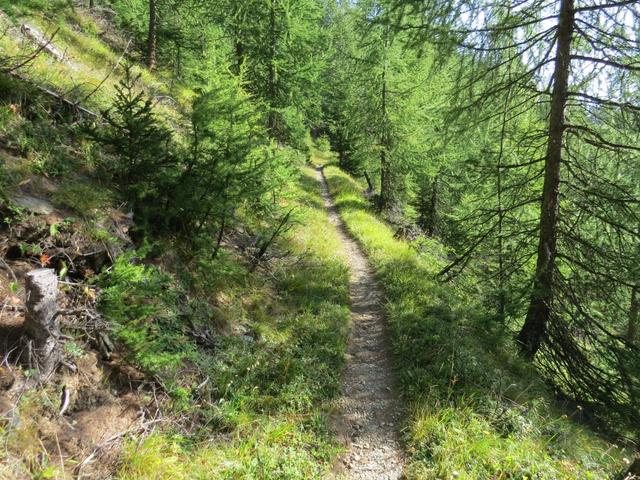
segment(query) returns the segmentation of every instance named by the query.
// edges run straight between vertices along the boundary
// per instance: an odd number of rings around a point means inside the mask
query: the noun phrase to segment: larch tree
[[[148,69],[153,71],[156,67],[157,63],[158,20],[157,0],[149,0],[148,5],[148,25],[147,48],[147,56],[146,61]]]
[[[431,57],[404,50],[393,29],[377,21],[385,14],[387,3],[379,1],[368,1],[344,8],[342,21],[349,24],[355,38],[335,54],[341,72],[332,72],[332,82],[337,85],[336,101],[329,104],[333,116],[331,134],[343,164],[354,173],[365,176],[373,189],[375,173],[375,187],[379,188],[377,207],[391,218],[399,221],[404,207],[408,202],[412,179],[418,165],[428,157],[429,146],[425,139],[430,126],[427,115],[430,91],[422,87],[430,84]]]
[[[546,126],[529,130],[517,142],[523,154],[518,165],[507,166],[533,172],[519,190],[523,202],[531,191],[538,197],[537,228],[528,234],[529,243],[535,243],[535,259],[524,321],[516,338],[523,356],[531,360],[544,349],[540,364],[553,380],[573,395],[615,408],[621,417],[633,415],[638,386],[639,353],[617,333],[623,331],[618,318],[634,319],[636,299],[633,294],[637,279],[631,278],[631,265],[637,254],[624,246],[638,242],[638,190],[631,178],[638,178],[637,154],[640,150],[636,128],[640,111],[637,92],[639,67],[637,31],[640,7],[636,1],[599,2],[587,0],[527,0],[516,4],[500,0],[488,0],[443,2],[438,0],[398,0],[388,23],[400,31],[412,33],[412,46],[434,45],[458,58],[463,68],[455,88],[458,110],[473,109],[485,112],[481,121],[490,122],[496,114],[487,113],[487,106],[498,104],[508,95],[518,100],[509,105],[503,121],[507,126],[523,115],[536,115]],[[502,217],[501,213],[464,255],[465,259],[495,235],[496,226]],[[620,164],[636,165],[625,177],[621,175]],[[605,292],[597,287],[598,281],[607,286]]]
[[[293,137],[292,128],[300,134],[301,117],[313,118],[319,116],[313,112],[319,110],[319,104],[317,80],[322,69],[324,52],[315,47],[322,44],[321,25],[324,9],[323,1],[315,0],[276,0],[239,2],[227,0],[211,0],[214,20],[222,26],[234,47],[234,71],[242,74],[248,83],[248,89],[264,102],[268,111],[267,125],[271,138],[281,144]]]

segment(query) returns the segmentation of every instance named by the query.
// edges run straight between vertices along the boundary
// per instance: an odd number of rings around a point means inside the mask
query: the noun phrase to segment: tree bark
[[[156,69],[157,53],[157,29],[158,17],[156,0],[149,0],[149,17],[148,28],[147,51],[147,68],[152,71]]]
[[[391,179],[391,172],[387,153],[389,141],[387,131],[387,68],[387,57],[388,39],[386,36],[384,42],[382,81],[381,102],[382,118],[382,129],[380,141],[381,146],[380,153],[380,200],[379,209],[383,212],[388,210],[390,206],[392,190]]]
[[[521,352],[525,358],[532,359],[539,349],[547,334],[547,326],[551,318],[554,293],[553,281],[556,258],[557,230],[559,207],[559,190],[565,123],[565,112],[568,96],[568,86],[571,60],[570,56],[575,20],[574,0],[561,0],[557,37],[557,49],[553,76],[554,84],[552,93],[542,201],[537,263],[530,303],[524,324],[517,338]]]
[[[631,297],[629,315],[627,331],[627,340],[631,343],[635,343],[637,339],[638,323],[640,311],[640,302],[639,287],[636,286],[631,289]]]
[[[58,280],[54,269],[38,269],[27,273],[25,285],[27,298],[26,303],[25,332],[32,342],[33,349],[30,361],[35,361],[35,365],[39,371],[41,378],[46,379],[54,372],[61,359],[61,353],[58,342],[60,334],[59,320],[56,315],[57,310]]]

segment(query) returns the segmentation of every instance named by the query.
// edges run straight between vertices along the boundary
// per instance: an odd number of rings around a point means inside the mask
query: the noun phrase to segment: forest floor
[[[336,226],[350,268],[351,326],[351,336],[348,349],[347,364],[343,375],[341,395],[338,401],[338,414],[334,420],[333,425],[347,451],[342,455],[336,468],[338,476],[344,475],[353,480],[393,480],[403,478],[403,455],[398,433],[398,423],[402,416],[393,374],[381,301],[382,293],[375,279],[373,271],[361,249],[348,233],[331,198],[323,170],[321,166],[317,170],[318,178],[322,185],[322,193],[331,223]]]

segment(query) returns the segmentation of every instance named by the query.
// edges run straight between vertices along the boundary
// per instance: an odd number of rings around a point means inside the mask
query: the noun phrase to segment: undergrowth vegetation
[[[336,408],[349,336],[349,273],[339,236],[328,218],[313,167],[323,165],[330,189],[348,229],[369,257],[383,290],[396,371],[407,410],[403,425],[409,479],[612,479],[632,453],[593,432],[599,428],[631,449],[637,429],[640,309],[637,169],[631,157],[614,150],[637,150],[635,67],[627,44],[624,57],[573,59],[571,84],[581,62],[623,69],[605,81],[620,88],[619,98],[588,97],[557,110],[586,125],[559,125],[557,142],[546,132],[549,104],[530,77],[522,86],[492,87],[505,74],[510,80],[529,61],[476,71],[492,59],[465,55],[466,44],[454,45],[464,23],[505,17],[494,27],[536,44],[559,42],[558,25],[527,40],[527,23],[510,28],[512,11],[542,25],[559,15],[537,18],[556,7],[512,9],[508,2],[460,4],[481,14],[428,28],[431,13],[449,16],[453,2],[413,0],[190,0],[166,2],[153,0],[0,0],[0,295],[5,298],[0,315],[0,478],[240,479],[309,479],[329,475],[341,449],[328,423]],[[50,333],[61,356],[43,382],[35,362],[42,351],[18,353],[33,334],[23,327],[27,314],[26,274],[41,267],[53,269],[58,278],[61,331]],[[531,280],[538,277],[536,232],[542,232],[539,196],[554,191],[561,215],[557,269],[542,284],[561,293],[557,320],[528,314],[526,323],[538,322],[530,340],[513,342],[528,305],[548,306]],[[606,53],[607,29],[630,27],[605,18],[605,8],[639,18],[635,2],[586,5],[572,13],[605,22],[577,44]],[[548,167],[540,171],[545,142],[558,148],[554,167],[561,188],[542,188]],[[85,414],[101,422],[93,437],[77,425]],[[606,114],[599,125],[585,107],[592,101]],[[463,103],[484,91],[488,97],[473,108]],[[468,93],[454,80],[469,69]],[[119,407],[129,416],[119,423],[108,416]],[[498,41],[491,56],[512,56]],[[429,43],[445,31],[448,48]],[[333,164],[368,181],[366,187]],[[574,10],[570,0],[555,3]]]
[[[495,478],[566,479],[603,479],[616,472],[622,455],[619,448],[595,437],[588,429],[579,425],[554,406],[553,395],[540,381],[532,367],[520,360],[506,335],[491,327],[490,314],[483,306],[474,282],[465,275],[444,284],[436,279],[436,274],[446,263],[446,249],[434,240],[422,240],[412,243],[395,239],[393,230],[375,216],[363,195],[364,187],[334,166],[327,166],[325,172],[331,192],[349,230],[361,244],[375,268],[386,296],[386,307],[396,368],[409,411],[406,421],[405,437],[410,455],[409,478],[448,478],[481,479]],[[579,409],[572,414],[579,417]]]
[[[144,262],[145,252],[140,250],[120,257],[111,271],[100,278],[104,285],[103,310],[114,323],[117,336],[126,344],[135,362],[160,381],[172,398],[173,411],[197,419],[196,432],[187,437],[172,429],[153,435],[140,444],[133,440],[125,452],[119,477],[129,479],[154,478],[178,479],[247,478],[317,478],[328,468],[337,450],[326,426],[333,398],[337,395],[346,346],[348,317],[348,271],[339,253],[340,243],[325,214],[312,170],[304,168],[299,177],[299,186],[289,187],[288,203],[295,208],[298,225],[278,246],[291,254],[271,264],[272,273],[251,275],[247,266],[227,253],[214,262],[202,257],[188,274],[189,265],[179,265],[173,275]],[[200,300],[214,294],[218,299],[215,307]]]

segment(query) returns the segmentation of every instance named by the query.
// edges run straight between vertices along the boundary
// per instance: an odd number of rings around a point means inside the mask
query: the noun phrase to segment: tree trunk
[[[234,47],[236,60],[236,71],[238,75],[241,73],[245,58],[244,50],[244,46],[240,38],[240,34],[236,34],[236,39],[234,43]]]
[[[426,232],[429,237],[433,237],[436,232],[437,210],[438,181],[438,176],[436,175],[433,180],[431,187],[431,194],[429,202],[427,211],[425,228]]]
[[[372,193],[374,189],[374,187],[371,179],[367,172],[368,171],[364,171],[364,176],[367,183],[368,188],[367,189],[367,193]]]
[[[211,257],[212,261],[216,259],[221,246],[222,241],[224,236],[224,232],[226,227],[226,217],[227,219],[226,210],[226,203],[225,201],[224,211],[225,213],[223,214],[217,237],[216,243]]]
[[[565,122],[564,116],[568,95],[568,85],[570,70],[570,52],[575,20],[574,0],[561,0],[557,39],[557,49],[554,70],[554,85],[552,94],[547,149],[545,161],[545,171],[541,209],[540,228],[537,263],[530,303],[525,321],[517,339],[524,357],[532,360],[546,337],[547,326],[552,314],[552,303],[554,295],[553,279],[555,266],[559,201],[559,190]]]
[[[640,308],[639,287],[634,286],[631,291],[631,298],[627,331],[627,340],[631,343],[635,343],[637,339],[638,322],[639,318]]]
[[[277,102],[277,74],[276,67],[277,45],[276,5],[275,0],[271,0],[269,15],[270,20],[269,47],[268,80],[268,87],[269,103],[270,107],[268,119],[268,126],[271,137],[275,139],[280,143],[282,141],[280,133],[279,122],[279,115],[276,110]]]
[[[42,379],[48,378],[55,370],[61,358],[58,341],[60,334],[59,322],[56,315],[57,309],[58,281],[55,271],[51,269],[38,269],[27,273],[25,286],[27,298],[26,303],[25,332],[32,342],[31,344],[33,349],[30,353],[30,361],[34,361]]]
[[[148,29],[147,52],[147,68],[152,71],[156,68],[157,44],[157,26],[158,20],[156,0],[149,0],[149,16]]]
[[[385,147],[383,146],[380,153],[380,161],[381,175],[380,173],[381,188],[379,208],[382,213],[388,210],[390,205],[390,196],[391,184],[389,164],[387,156]]]
[[[381,145],[380,154],[380,200],[379,209],[383,212],[389,209],[391,201],[391,192],[392,188],[390,167],[388,159],[387,152],[389,141],[387,131],[387,66],[386,51],[388,47],[387,42],[389,42],[385,36],[384,45],[384,52],[382,76],[381,106],[382,112],[382,129],[380,141]]]

